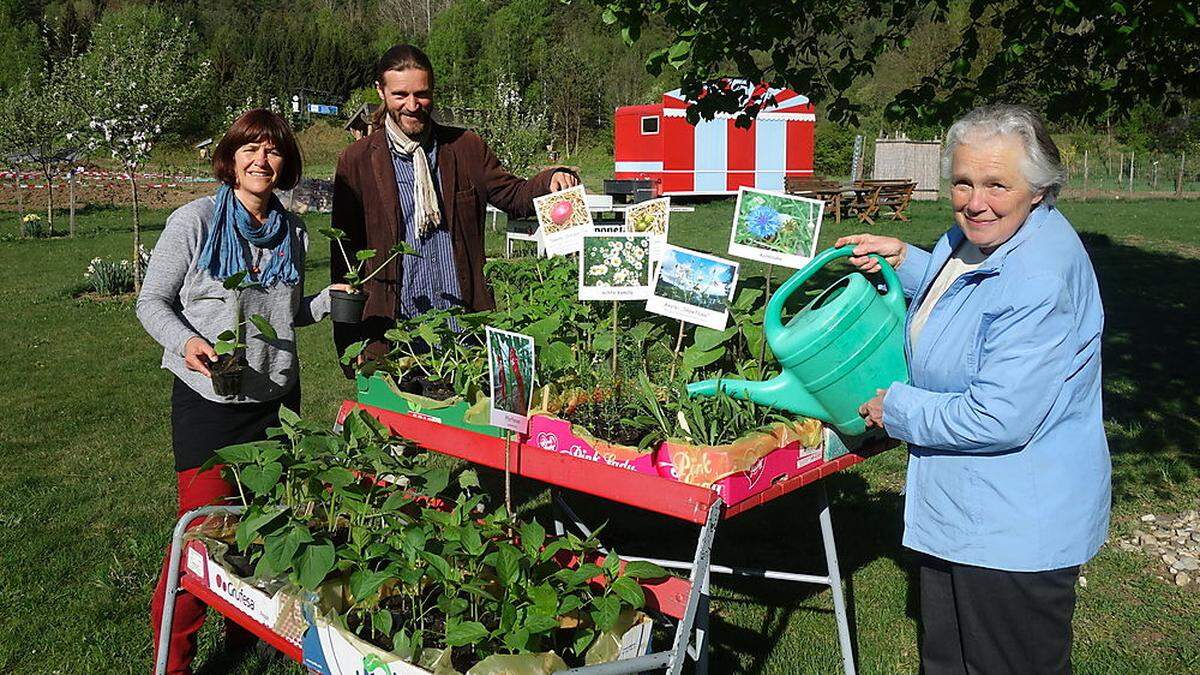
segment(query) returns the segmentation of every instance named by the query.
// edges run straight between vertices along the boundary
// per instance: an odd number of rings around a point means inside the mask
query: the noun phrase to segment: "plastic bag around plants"
[[[824,441],[823,426],[819,420],[804,418],[791,423],[774,423],[767,430],[752,433],[731,444],[720,446],[696,446],[674,439],[668,440],[664,445],[674,469],[674,474],[679,481],[700,486],[708,486],[730,476],[750,470],[757,461],[777,450],[795,443],[805,449],[820,449]]]

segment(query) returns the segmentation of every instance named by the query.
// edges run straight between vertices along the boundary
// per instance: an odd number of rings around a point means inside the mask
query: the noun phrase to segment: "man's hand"
[[[186,367],[207,377],[212,377],[207,365],[217,361],[217,356],[211,345],[201,337],[192,337],[185,343],[184,352],[184,358]]]
[[[551,192],[556,192],[580,185],[581,182],[578,176],[574,172],[564,168],[560,168],[555,170],[550,179],[549,188]]]
[[[857,234],[840,237],[833,246],[838,247],[853,244],[855,248],[849,261],[863,271],[869,273],[879,272],[880,267],[878,261],[868,255],[873,253],[882,257],[894,268],[898,267],[903,261],[906,255],[908,245],[899,239],[871,234]]]
[[[867,428],[877,427],[883,429],[883,407],[886,390],[882,389],[876,389],[877,395],[867,402],[860,406],[859,413],[864,419]]]

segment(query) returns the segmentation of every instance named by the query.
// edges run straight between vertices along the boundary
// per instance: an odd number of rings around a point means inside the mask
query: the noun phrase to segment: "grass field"
[[[96,302],[73,297],[91,257],[128,255],[130,211],[104,207],[84,209],[76,239],[18,240],[15,213],[0,213],[0,435],[0,673],[145,672],[151,663],[146,609],[174,513],[174,480],[169,446],[168,375],[158,367],[161,351],[141,329],[128,302]],[[1195,294],[1200,273],[1200,236],[1190,203],[1169,201],[1064,203],[1063,210],[1083,234],[1098,272],[1107,313],[1104,353],[1106,417],[1114,461],[1114,535],[1130,532],[1141,513],[1196,508],[1200,467],[1200,373]],[[853,613],[861,670],[868,673],[916,672],[917,653],[914,595],[899,542],[905,454],[894,450],[826,481]],[[1086,568],[1076,618],[1075,668],[1080,673],[1179,673],[1200,671],[1200,594],[1155,580],[1155,560],[1107,546]],[[774,582],[716,579],[714,583],[713,673],[834,673],[840,667],[829,592]],[[801,491],[725,524],[718,530],[715,559],[722,563],[820,572],[823,565],[811,491]],[[584,516],[612,522],[606,536],[623,553],[690,558],[695,528],[593,501],[579,500]],[[353,391],[337,370],[327,323],[300,331],[305,416],[331,422],[337,404]],[[674,214],[671,242],[724,255],[734,202],[725,200],[699,204],[694,214]],[[946,204],[915,204],[912,223],[880,223],[873,231],[899,235],[927,247],[950,222]],[[201,640],[202,673],[299,672],[291,664],[219,659],[219,630],[209,621]],[[308,266],[308,286],[315,292],[327,281],[328,249],[317,234]],[[822,227],[821,247],[858,228],[846,223]],[[519,484],[530,509],[545,515],[536,485]],[[743,261],[744,283],[760,283],[766,265]],[[168,212],[144,213],[152,243]],[[503,247],[497,235],[488,233],[493,254]],[[326,222],[327,216],[309,215],[311,229]]]

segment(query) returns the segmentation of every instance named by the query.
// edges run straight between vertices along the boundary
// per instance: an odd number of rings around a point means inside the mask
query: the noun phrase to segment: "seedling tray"
[[[487,424],[477,424],[467,420],[471,406],[467,401],[459,401],[448,404],[432,401],[427,405],[421,405],[422,397],[403,395],[395,390],[380,373],[369,376],[358,375],[356,379],[358,403],[394,412],[412,415],[435,423],[466,430],[483,435],[502,439],[507,431]]]
[[[360,408],[381,422],[395,434],[427,449],[499,470],[507,469],[515,475],[700,524],[704,523],[710,507],[721,498],[714,490],[673,480],[669,478],[634,471],[556,452],[549,452],[518,437],[506,440],[430,421],[424,418],[351,401],[344,401],[337,418],[340,424],[351,411]],[[794,475],[723,509],[722,518],[728,518],[853,465],[896,444],[881,441],[870,443],[830,461],[812,462]]]

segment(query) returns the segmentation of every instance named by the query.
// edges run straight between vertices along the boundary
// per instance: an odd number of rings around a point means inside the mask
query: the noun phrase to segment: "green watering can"
[[[852,256],[853,246],[826,249],[782,284],[766,305],[764,324],[765,337],[782,366],[782,373],[772,380],[759,382],[724,378],[697,382],[688,386],[689,395],[715,395],[719,390],[737,398],[827,422],[845,435],[856,436],[866,432],[865,422],[858,413],[859,407],[894,382],[907,382],[908,372],[904,348],[905,303],[899,278],[891,266],[880,256],[874,256],[880,263],[888,291],[881,295],[862,273],[854,272],[833,283],[784,325],[781,317],[786,302],[815,272],[837,258]]]

